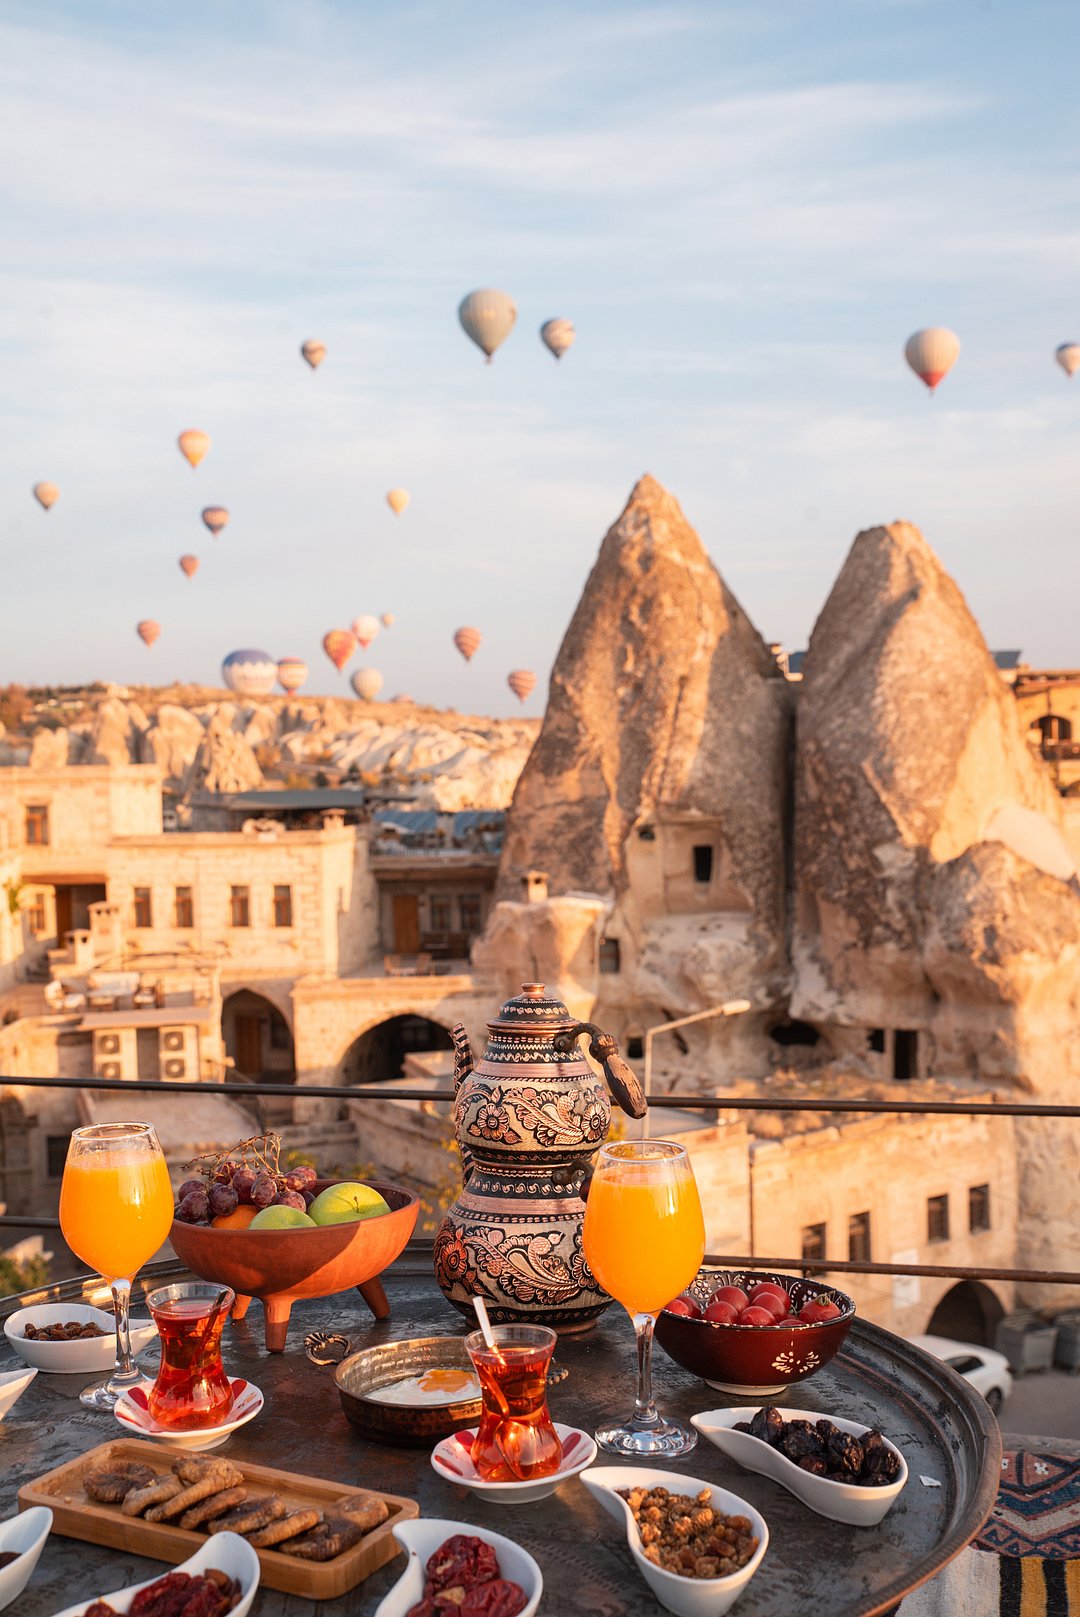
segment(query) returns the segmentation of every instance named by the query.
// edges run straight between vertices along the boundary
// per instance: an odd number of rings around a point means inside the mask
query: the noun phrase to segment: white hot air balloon
[[[956,334],[947,328],[927,328],[916,332],[908,339],[904,350],[905,358],[912,369],[932,392],[953,367],[960,351],[960,343]]]
[[[197,467],[211,447],[210,436],[201,430],[190,429],[180,433],[177,441],[181,452],[193,468]]]
[[[470,293],[460,303],[458,313],[460,322],[466,333],[481,349],[490,364],[494,352],[511,332],[517,316],[516,307],[508,294],[496,289],[480,289]]]
[[[360,646],[364,649],[376,638],[380,631],[380,620],[370,614],[361,614],[352,624],[352,632]]]
[[[57,486],[50,482],[45,481],[36,483],[33,487],[32,492],[35,498],[44,510],[48,511],[57,500],[60,492]]]
[[[380,693],[384,682],[382,674],[374,668],[366,667],[356,671],[351,678],[351,685],[357,697],[364,701],[372,701]]]
[[[410,497],[408,491],[402,488],[394,488],[389,491],[386,496],[387,503],[396,515],[400,515],[409,503]]]
[[[223,660],[222,673],[225,685],[236,694],[245,697],[262,697],[270,694],[278,675],[277,664],[262,650],[245,648],[233,651]]]
[[[393,626],[396,620],[394,614],[387,612],[381,613],[381,622],[382,626],[388,628]]]
[[[541,340],[558,361],[575,341],[576,334],[573,322],[564,318],[557,318],[546,321],[540,329]]]
[[[326,356],[326,345],[321,341],[314,339],[309,339],[302,344],[300,351],[303,358],[312,369],[317,369]]]
[[[1055,351],[1055,359],[1068,377],[1072,377],[1080,367],[1080,342],[1069,342],[1060,345]]]

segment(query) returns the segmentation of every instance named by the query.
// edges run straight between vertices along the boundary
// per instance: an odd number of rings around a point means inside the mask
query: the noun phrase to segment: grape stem
[[[195,1168],[211,1182],[225,1162],[235,1162],[238,1157],[241,1165],[258,1173],[265,1173],[275,1178],[280,1176],[280,1154],[282,1146],[282,1137],[274,1131],[239,1141],[233,1147],[217,1153],[208,1153],[195,1157],[183,1165],[185,1171]]]

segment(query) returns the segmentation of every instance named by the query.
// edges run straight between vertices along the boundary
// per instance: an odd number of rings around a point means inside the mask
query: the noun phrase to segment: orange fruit
[[[239,1230],[246,1229],[256,1215],[258,1210],[253,1204],[239,1204],[229,1215],[218,1215],[211,1220],[212,1227],[220,1229]]]

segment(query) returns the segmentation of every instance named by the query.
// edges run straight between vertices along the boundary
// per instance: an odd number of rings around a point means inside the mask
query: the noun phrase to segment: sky
[[[0,518],[5,606],[0,682],[219,682],[222,656],[240,646],[308,660],[311,692],[342,694],[361,659],[385,674],[385,692],[474,712],[522,712],[504,683],[511,668],[534,668],[541,682],[523,711],[541,713],[548,672],[603,535],[646,470],[670,488],[765,639],[802,648],[857,530],[886,520],[914,520],[959,582],[992,647],[1020,648],[1033,664],[1077,664],[1079,389],[1052,361],[1058,343],[1080,339],[1080,122],[1074,86],[1080,15],[1072,0],[793,0],[459,4],[352,0],[8,1],[0,11],[0,363]],[[518,305],[518,324],[489,367],[457,325],[459,299],[484,285],[506,289]],[[940,323],[960,334],[961,357],[933,398],[902,362],[910,332]],[[319,648],[324,631],[385,610],[397,620],[339,676]],[[578,342],[558,366],[537,338],[542,321],[571,318]],[[178,454],[176,434],[191,426],[211,434],[212,450],[196,472]],[[479,627],[484,644],[467,666],[450,643],[460,624]],[[226,505],[231,523],[216,541],[199,522],[205,505]],[[301,362],[298,345],[314,336],[329,350],[317,373]],[[29,492],[43,478],[62,491],[46,515]],[[144,617],[163,625],[151,650],[134,633]],[[400,519],[384,503],[394,485],[412,494]],[[176,565],[185,551],[202,561],[192,581]]]

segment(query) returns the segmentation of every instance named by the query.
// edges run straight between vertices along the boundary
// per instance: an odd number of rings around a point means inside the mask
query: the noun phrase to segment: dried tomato
[[[426,1596],[420,1602],[415,1605],[406,1613],[406,1617],[439,1617],[439,1608],[434,1600]]]
[[[461,1617],[515,1617],[528,1604],[524,1591],[518,1584],[499,1577],[469,1588],[459,1609]]]
[[[115,1610],[104,1601],[95,1601],[91,1606],[86,1609],[85,1617],[116,1617]]]
[[[492,1546],[478,1537],[458,1534],[451,1537],[431,1555],[427,1564],[427,1580],[425,1595],[429,1597],[458,1586],[468,1589],[474,1585],[499,1578],[499,1567],[496,1552]]]

